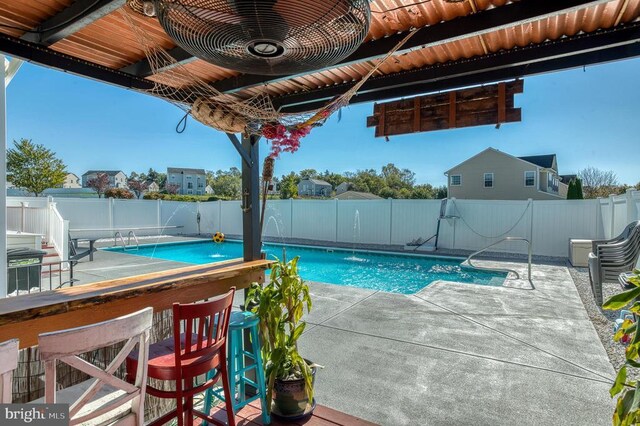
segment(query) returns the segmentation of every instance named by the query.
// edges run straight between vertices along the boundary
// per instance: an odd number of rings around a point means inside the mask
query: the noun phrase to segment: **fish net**
[[[282,152],[294,152],[300,147],[300,139],[307,135],[315,127],[322,126],[330,116],[341,108],[349,104],[350,100],[383,63],[387,60],[417,32],[413,30],[382,58],[373,61],[369,71],[353,86],[340,95],[335,97],[320,108],[294,113],[281,112],[275,108],[270,95],[264,89],[264,85],[256,95],[244,95],[236,93],[224,93],[213,87],[210,83],[194,73],[184,64],[178,61],[164,49],[159,47],[153,36],[144,26],[144,19],[156,19],[145,15],[149,13],[144,8],[149,4],[139,0],[128,0],[126,8],[121,9],[122,17],[132,30],[147,59],[151,73],[149,80],[153,82],[153,86],[148,92],[171,102],[198,121],[212,128],[228,133],[263,136],[272,143],[271,156],[276,157]]]

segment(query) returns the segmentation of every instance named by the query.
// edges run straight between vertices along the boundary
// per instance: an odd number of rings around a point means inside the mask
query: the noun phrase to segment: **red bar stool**
[[[164,424],[176,417],[179,426],[192,426],[194,415],[212,424],[225,425],[208,414],[194,409],[193,396],[209,389],[221,378],[225,395],[230,395],[226,361],[226,352],[228,328],[235,288],[231,288],[229,292],[206,302],[187,304],[173,303],[173,316],[174,336],[149,346],[148,378],[175,382],[175,391],[160,390],[148,385],[147,390],[148,394],[161,398],[177,399],[177,408],[148,424],[154,426]],[[232,398],[225,398],[225,404],[229,426],[235,426],[235,419],[231,402]],[[127,372],[136,370],[137,358],[134,353],[127,358]],[[194,379],[207,373],[215,369],[215,375],[201,384],[194,384]],[[181,327],[182,322],[186,323]]]

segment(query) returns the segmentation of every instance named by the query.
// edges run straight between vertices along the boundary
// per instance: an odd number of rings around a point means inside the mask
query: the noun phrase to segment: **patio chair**
[[[38,339],[40,354],[45,366],[45,403],[69,403],[70,425],[83,424],[93,424],[144,425],[144,403],[146,388],[146,361],[148,357],[149,337],[153,314],[152,308],[147,308],[134,313],[100,323],[64,330],[41,334]],[[56,370],[57,360],[62,362],[95,378],[57,392]],[[125,344],[109,365],[103,370],[77,355],[116,344],[124,341]],[[141,360],[135,374],[135,380],[133,384],[116,377],[115,373],[136,345],[138,345],[137,356]]]
[[[205,302],[184,304],[173,303],[173,336],[162,341],[152,344],[149,349],[148,377],[157,380],[175,382],[175,390],[163,390],[147,385],[147,394],[160,398],[176,399],[176,408],[152,421],[149,425],[163,425],[176,417],[178,426],[192,425],[194,416],[213,424],[224,424],[207,413],[194,409],[194,395],[206,392],[221,378],[225,397],[225,407],[229,426],[235,426],[235,418],[231,400],[226,355],[228,328],[235,288],[233,286],[228,293]],[[138,365],[138,357],[133,353],[127,359],[127,372],[134,371]],[[194,379],[213,371],[202,384],[194,383]]]
[[[635,221],[628,225],[620,235],[615,238],[608,240],[597,240],[592,242],[592,251],[589,255],[588,263],[591,286],[595,301],[598,306],[602,306],[603,302],[602,287],[602,283],[618,283],[618,278],[620,273],[629,271],[635,269],[640,253],[640,221]]]
[[[18,359],[18,339],[13,339],[11,340],[0,343],[0,403],[7,404],[12,402],[12,378],[13,370],[17,369]]]

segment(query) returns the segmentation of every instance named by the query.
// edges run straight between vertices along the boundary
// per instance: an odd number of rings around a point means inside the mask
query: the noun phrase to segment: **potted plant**
[[[248,294],[248,299],[255,304],[252,310],[260,319],[259,329],[262,342],[262,356],[265,368],[267,409],[271,410],[273,401],[274,411],[282,417],[296,417],[309,413],[313,404],[313,387],[316,366],[299,355],[297,343],[307,324],[301,320],[305,306],[308,313],[312,306],[308,284],[298,275],[298,256],[288,262],[277,260],[271,269],[269,281],[263,285],[253,282]]]

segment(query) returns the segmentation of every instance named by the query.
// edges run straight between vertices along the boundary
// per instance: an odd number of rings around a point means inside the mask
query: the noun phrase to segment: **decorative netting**
[[[369,71],[353,86],[343,94],[332,99],[323,107],[298,113],[286,113],[278,111],[274,106],[270,95],[264,91],[249,97],[244,97],[238,94],[225,94],[216,89],[207,81],[196,75],[153,41],[153,36],[134,19],[132,14],[147,15],[153,12],[154,4],[140,0],[127,0],[128,8],[121,9],[123,18],[131,27],[139,43],[143,48],[153,74],[149,79],[154,82],[154,87],[148,91],[173,103],[200,122],[215,129],[228,133],[239,133],[262,136],[269,140],[272,145],[271,156],[276,157],[282,152],[295,152],[300,144],[300,139],[308,134],[315,127],[323,125],[330,116],[341,108],[349,104],[350,100],[383,63],[397,51],[416,31],[411,32],[383,57],[373,62]],[[196,0],[171,0],[170,3],[192,3]]]

